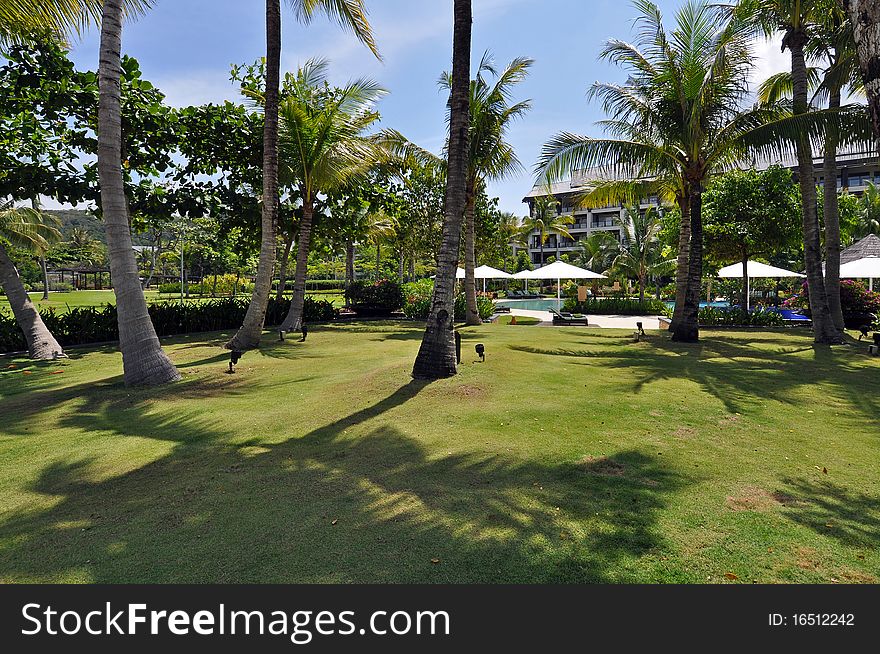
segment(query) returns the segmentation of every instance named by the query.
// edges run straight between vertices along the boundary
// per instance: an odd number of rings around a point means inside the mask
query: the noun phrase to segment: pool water
[[[715,308],[730,308],[730,301],[717,301],[712,303],[702,302],[700,304],[700,308],[712,307]],[[671,309],[675,308],[675,301],[668,301],[664,303]]]
[[[515,299],[507,300],[501,300],[496,302],[496,306],[509,308],[513,309],[535,311],[548,311],[555,310],[560,311],[561,305],[565,300],[560,301],[555,299],[527,299],[519,300]]]

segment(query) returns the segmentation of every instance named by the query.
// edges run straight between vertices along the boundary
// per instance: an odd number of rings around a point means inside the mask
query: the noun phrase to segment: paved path
[[[636,322],[642,322],[645,330],[656,330],[660,329],[660,322],[658,316],[633,316],[611,315],[589,315],[589,322],[591,327],[627,329],[636,329]],[[552,326],[552,314],[549,312],[512,309],[510,314],[519,316],[535,318],[541,321],[543,325]]]

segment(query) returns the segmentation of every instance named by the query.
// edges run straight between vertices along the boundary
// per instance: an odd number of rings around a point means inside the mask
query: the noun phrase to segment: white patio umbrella
[[[508,279],[513,277],[512,275],[501,270],[485,265],[475,268],[474,275],[475,279],[483,279],[483,292],[486,293],[486,280],[491,279]]]
[[[780,268],[759,262],[749,260],[747,265],[748,278],[802,278],[806,276],[799,273]],[[718,277],[722,278],[743,279],[743,263],[737,263],[719,270]],[[745,297],[747,311],[750,307],[750,297]]]
[[[873,283],[874,279],[880,279],[880,257],[866,257],[841,265],[840,270],[840,277],[844,279],[869,279],[869,289],[873,292]]]
[[[533,271],[524,271],[520,274],[526,279],[557,280],[557,299],[561,304],[561,279],[608,279],[604,276],[593,272],[561,261],[557,261],[553,263]]]

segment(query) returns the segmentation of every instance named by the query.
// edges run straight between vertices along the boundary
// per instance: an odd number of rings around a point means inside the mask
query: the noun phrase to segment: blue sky
[[[596,58],[603,42],[610,37],[630,39],[635,11],[627,0],[474,0],[474,62],[489,48],[500,65],[520,55],[536,59],[530,78],[517,89],[517,99],[532,98],[534,107],[529,116],[514,127],[509,137],[528,172],[491,185],[489,193],[501,199],[501,209],[523,215],[522,198],[532,186],[531,170],[543,143],[555,132],[565,130],[596,135],[593,123],[602,117],[597,107],[587,104],[584,93],[593,81],[621,80],[621,72]],[[330,59],[331,78],[338,83],[366,75],[377,80],[391,92],[380,104],[383,126],[395,128],[422,146],[439,153],[445,139],[445,97],[436,84],[441,72],[451,67],[452,0],[367,0],[371,22],[384,62],[379,62],[351,36],[320,15],[309,27],[297,23],[291,10],[284,10],[282,69],[292,70],[312,56]],[[230,64],[252,62],[265,53],[264,4],[263,0],[158,0],[152,12],[125,27],[123,50],[139,59],[145,76],[167,94],[168,102],[177,106],[239,99],[236,87],[228,80]],[[98,58],[96,29],[74,44],[72,58],[81,68],[96,69]],[[758,68],[756,78],[788,65],[776,44],[759,44],[756,50]],[[659,5],[669,19],[680,2],[676,0],[659,0]]]

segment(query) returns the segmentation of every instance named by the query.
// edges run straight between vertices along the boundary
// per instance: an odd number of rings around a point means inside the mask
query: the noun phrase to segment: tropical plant
[[[11,245],[43,256],[51,243],[60,239],[59,224],[57,219],[33,209],[6,207],[0,210],[0,283],[6,295],[17,323],[24,336],[30,357],[36,359],[51,359],[64,356],[63,350],[44,323],[29,296],[5,245]]]
[[[558,211],[559,203],[551,196],[541,196],[534,199],[534,207],[530,215],[524,218],[521,225],[523,237],[527,239],[532,233],[537,232],[541,265],[545,264],[544,247],[551,234],[557,237],[572,238],[568,230],[568,226],[572,225],[574,221],[573,217],[569,215],[560,215]]]
[[[575,263],[596,273],[604,273],[609,267],[619,246],[617,238],[609,231],[597,231],[578,241],[578,249],[575,254]]]
[[[816,107],[827,101],[828,109],[841,108],[843,94],[854,95],[863,92],[858,60],[851,24],[842,8],[832,3],[827,3],[809,17],[816,21],[808,29],[809,39],[805,47],[806,59],[818,62],[822,69],[807,67],[808,92],[812,94],[810,106]],[[826,130],[823,151],[823,216],[825,251],[825,285],[829,308],[838,331],[845,329],[840,297],[840,277],[841,229],[839,197],[836,181],[838,177],[838,135],[833,127]],[[759,100],[766,102],[775,102],[784,97],[790,98],[793,92],[792,75],[790,71],[777,74],[765,81],[759,92]],[[789,14],[796,10],[787,7]]]
[[[470,125],[467,178],[468,186],[464,220],[465,248],[465,293],[467,300],[466,324],[475,325],[481,322],[477,307],[474,271],[476,266],[475,245],[475,207],[479,188],[489,180],[500,180],[523,169],[513,147],[505,139],[513,122],[523,117],[531,107],[531,100],[511,103],[512,87],[525,79],[533,63],[532,59],[522,57],[515,59],[500,71],[495,66],[491,53],[487,51],[483,56],[478,67],[476,77],[470,84]],[[450,91],[453,80],[448,72],[441,77],[441,87]]]
[[[310,60],[294,74],[287,75],[284,84],[284,95],[279,110],[281,119],[279,141],[281,176],[286,184],[296,184],[303,204],[297,243],[297,256],[290,313],[281,326],[282,331],[291,331],[300,328],[314,216],[314,207],[319,194],[331,192],[364,175],[380,158],[379,143],[364,132],[378,120],[375,104],[387,91],[370,79],[358,79],[341,88],[334,88],[327,84],[327,62],[322,60]]]
[[[81,34],[90,24],[98,23],[101,15],[101,0],[41,0],[37,2],[30,0],[0,0],[0,43],[27,42],[35,35],[43,34],[48,31],[60,37],[73,33]],[[151,6],[152,0],[125,0],[123,7],[125,11],[131,14],[140,13]]]
[[[859,239],[863,238],[871,234],[880,235],[880,187],[871,182],[869,182],[860,200],[860,219],[853,234],[854,238]]]
[[[754,23],[769,38],[782,31],[782,50],[789,50],[791,57],[792,110],[795,116],[809,113],[811,109],[809,98],[809,70],[807,62],[811,37],[823,38],[823,27],[829,26],[829,14],[839,11],[835,0],[744,0],[741,5]],[[796,140],[799,184],[801,188],[803,220],[804,254],[807,278],[813,291],[810,296],[812,304],[813,326],[816,342],[826,344],[842,342],[842,337],[835,320],[826,290],[822,264],[821,233],[816,206],[816,194],[812,145],[808,133],[802,133]],[[837,271],[832,270],[832,281],[839,290],[839,226],[834,208],[835,198],[827,208],[837,249],[832,255]],[[836,142],[840,135],[833,127],[826,132],[826,154],[836,160]],[[826,176],[826,189],[829,195],[836,179],[836,163],[832,166],[826,158],[826,163],[834,176],[830,179]],[[834,86],[838,93],[843,87],[844,75],[837,75],[838,79]],[[849,38],[845,33],[839,36],[841,43]],[[832,93],[832,102],[841,100]],[[825,39],[831,30],[824,30]],[[832,190],[836,196],[836,185]],[[826,194],[826,205],[830,199]]]
[[[607,44],[601,56],[627,69],[629,76],[625,84],[595,84],[590,97],[598,98],[611,118],[600,123],[609,136],[594,138],[568,133],[559,134],[546,144],[537,169],[543,176],[558,180],[575,169],[603,166],[607,178],[596,182],[585,195],[585,201],[597,204],[637,200],[653,192],[674,200],[681,211],[675,312],[672,327],[674,341],[696,341],[699,337],[698,317],[703,259],[702,195],[708,178],[752,158],[788,155],[802,135],[819,139],[826,124],[834,120],[850,142],[865,138],[862,116],[854,109],[794,116],[786,105],[759,106],[744,110],[753,58],[751,49],[753,30],[750,14],[739,8],[728,12],[705,0],[688,0],[677,14],[672,32],[665,29],[659,9],[647,0],[636,0],[639,30],[635,45],[615,39]]]
[[[639,303],[645,303],[645,290],[648,279],[671,272],[673,262],[663,256],[664,247],[657,236],[662,226],[659,213],[655,207],[650,207],[643,211],[637,205],[626,210],[626,218],[623,222],[623,236],[618,246],[618,253],[614,258],[610,268],[614,273],[623,275],[630,279],[637,279],[639,286]]]
[[[454,292],[459,256],[462,220],[467,200],[467,184],[470,112],[469,92],[471,47],[473,13],[471,0],[454,0],[453,13],[453,58],[449,112],[449,137],[447,151],[447,171],[443,231],[430,314],[412,373],[414,378],[429,380],[451,377],[458,373],[454,334],[455,296]]]
[[[258,268],[251,302],[241,328],[225,346],[229,349],[240,351],[257,348],[264,324],[274,274],[276,251],[276,229],[278,217],[279,173],[279,111],[281,40],[281,17],[280,0],[266,0],[267,54],[265,64],[265,87],[262,104],[264,116],[263,169],[263,187],[261,217],[261,243]],[[333,18],[344,28],[348,29],[378,57],[378,51],[374,40],[363,0],[288,0],[300,22],[308,23],[318,10]],[[299,304],[298,312],[302,312],[302,300],[297,301],[295,293],[293,306]]]

